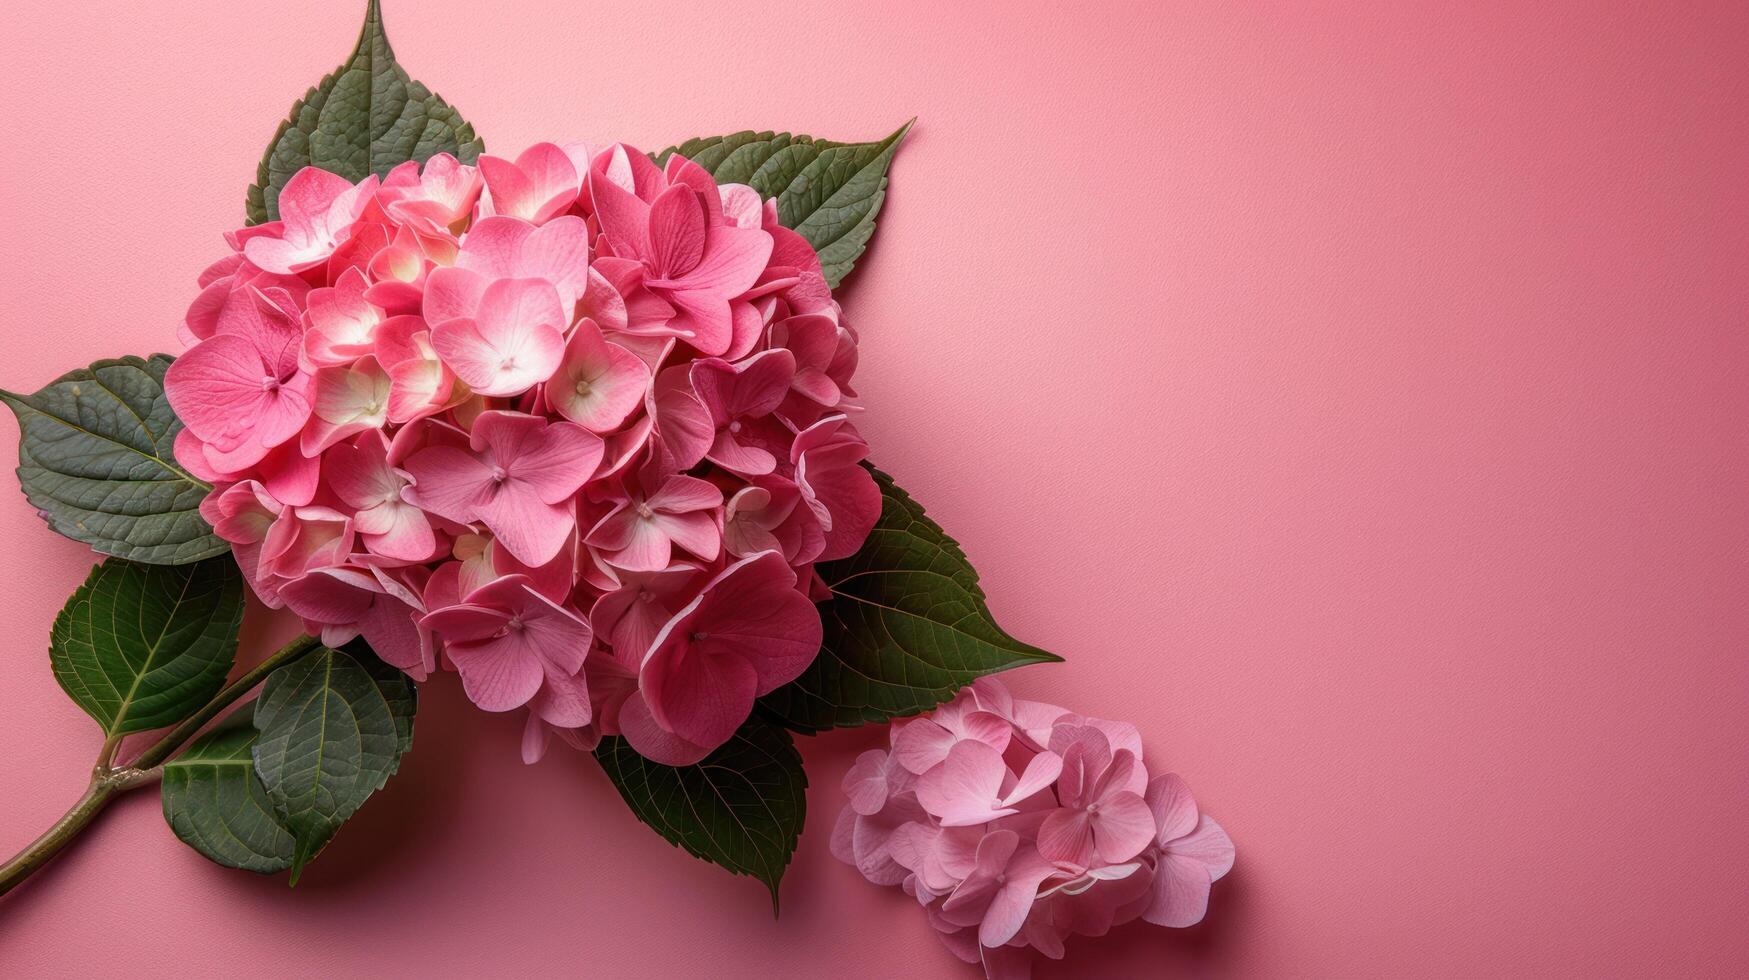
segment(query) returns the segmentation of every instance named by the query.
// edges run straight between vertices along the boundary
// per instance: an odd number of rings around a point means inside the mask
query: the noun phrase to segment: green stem
[[[108,739],[101,750],[87,791],[60,819],[32,843],[0,867],[0,896],[4,895],[41,868],[85,830],[100,812],[118,795],[158,780],[162,774],[162,763],[224,709],[254,689],[268,674],[319,647],[317,638],[301,635],[223,689],[207,704],[143,752],[130,767],[113,768],[113,757],[119,738]]]
[[[225,688],[200,710],[174,728],[161,739],[143,752],[133,764],[134,768],[147,769],[160,765],[185,742],[227,707],[257,686],[268,674],[317,648],[320,642],[314,637],[305,635],[297,637]]]

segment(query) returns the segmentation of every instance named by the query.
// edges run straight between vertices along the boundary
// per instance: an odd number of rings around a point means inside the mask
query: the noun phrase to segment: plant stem
[[[258,685],[269,673],[301,657],[319,646],[319,641],[313,637],[305,635],[297,637],[225,688],[200,710],[174,728],[161,739],[143,752],[133,764],[134,768],[150,768],[160,765],[186,741],[227,707]]]
[[[161,769],[142,770],[124,769],[100,775],[95,775],[85,793],[74,806],[36,840],[0,868],[0,896],[4,895],[46,864],[81,833],[113,798],[121,793],[157,780],[163,774]]]
[[[0,867],[0,896],[4,895],[41,868],[88,827],[97,815],[118,795],[161,779],[163,762],[224,709],[255,688],[268,674],[319,647],[317,638],[301,635],[220,691],[209,703],[153,744],[131,766],[115,768],[112,761],[119,738],[106,740],[94,767],[92,779],[85,793],[60,819],[32,843]]]

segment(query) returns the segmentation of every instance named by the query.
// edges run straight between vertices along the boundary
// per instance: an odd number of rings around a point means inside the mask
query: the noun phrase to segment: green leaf
[[[730,740],[697,764],[675,768],[646,760],[619,737],[604,738],[596,750],[596,757],[636,816],[674,844],[697,857],[766,883],[776,910],[778,884],[796,846],[805,817],[807,781],[790,733],[756,716],[743,725]]]
[[[385,32],[377,0],[370,0],[359,40],[351,56],[292,107],[289,118],[281,124],[258,167],[257,183],[248,189],[247,220],[254,225],[279,218],[278,197],[286,182],[305,166],[316,166],[357,182],[371,174],[384,175],[395,166],[411,159],[422,163],[437,153],[448,153],[471,165],[483,149],[483,143],[458,111],[409,75],[396,61]]]
[[[292,862],[292,883],[339,828],[398,768],[402,755],[411,742],[415,695],[411,681],[402,673],[377,665],[375,655],[351,644],[346,650],[321,649],[270,674],[256,703],[254,725],[261,735],[252,750],[257,775],[277,818],[295,840]]]
[[[828,284],[835,289],[853,267],[875,230],[875,219],[885,198],[890,162],[914,119],[881,141],[866,143],[842,143],[783,133],[745,131],[727,136],[693,139],[659,153],[657,163],[665,165],[670,154],[678,153],[708,170],[718,182],[750,184],[764,198],[776,198],[780,223],[800,233],[818,252]]]
[[[230,548],[201,518],[197,506],[211,488],[178,466],[172,446],[181,427],[163,391],[163,377],[173,358],[158,353],[146,359],[131,357],[102,361],[68,373],[34,394],[22,395],[0,390],[0,396],[19,419],[20,435],[18,478],[27,497],[55,532],[87,544],[100,553],[153,564],[182,564],[221,554]]]
[[[256,774],[252,751],[259,734],[249,722],[249,711],[238,711],[222,726],[205,735],[163,766],[162,802],[165,819],[180,839],[209,859],[224,866],[267,874],[285,870],[293,865],[296,841],[280,822]]]
[[[57,681],[72,699],[102,726],[106,736],[147,731],[173,725],[195,713],[220,690],[233,663],[244,606],[242,577],[231,557],[224,556],[189,565],[155,567],[112,558],[96,566],[53,621],[49,654]]]
[[[764,697],[760,705],[786,725],[802,732],[853,726],[921,713],[950,698],[977,677],[1029,664],[1061,661],[1059,657],[1016,640],[995,624],[974,570],[959,547],[887,474],[872,470],[883,499],[882,514],[861,550],[849,558],[817,565],[833,596],[820,606],[824,629],[822,653],[798,679]]]

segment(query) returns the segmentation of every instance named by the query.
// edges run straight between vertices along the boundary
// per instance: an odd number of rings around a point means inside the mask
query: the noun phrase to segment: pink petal
[[[685,513],[656,513],[652,522],[672,544],[678,545],[695,556],[708,562],[717,559],[722,540],[714,514],[694,511]]]
[[[1042,857],[1036,849],[1028,846],[1022,848],[1008,864],[1005,876],[979,927],[979,944],[989,948],[1002,947],[1018,933],[1032,909],[1040,884],[1059,871],[1053,864]]]
[[[1045,752],[1034,756],[1028,763],[1017,783],[1001,798],[1000,805],[1006,807],[1025,801],[1048,787],[1056,781],[1062,769],[1062,759],[1053,753]]]
[[[650,253],[648,259],[658,277],[680,277],[691,271],[703,256],[706,237],[706,216],[698,194],[688,186],[673,186],[657,198],[650,208],[649,223]]]
[[[574,530],[574,511],[570,506],[545,503],[532,491],[513,483],[505,483],[494,492],[484,496],[475,506],[476,518],[491,530],[496,539],[519,561],[530,566],[544,566],[559,553]]]
[[[1197,826],[1198,810],[1187,783],[1178,774],[1165,774],[1154,779],[1147,785],[1145,798],[1158,828],[1157,841],[1162,845],[1188,834]]]
[[[855,812],[866,815],[878,813],[887,802],[888,782],[885,770],[888,753],[874,748],[861,754],[844,778],[843,787],[852,808]]]
[[[1051,860],[1087,868],[1096,863],[1097,853],[1095,849],[1092,818],[1085,810],[1069,807],[1062,807],[1051,811],[1039,826],[1037,844],[1040,851]]]
[[[594,213],[605,235],[617,254],[642,260],[651,254],[649,235],[650,206],[634,194],[598,173],[592,173],[588,181]]]
[[[956,736],[927,718],[920,718],[905,723],[895,731],[892,741],[894,755],[908,771],[920,775],[927,772],[946,758],[949,751],[958,740]]]
[[[759,676],[747,659],[735,656],[714,656],[694,645],[690,652],[674,657],[652,655],[641,673],[641,684],[653,716],[664,728],[695,744],[714,747],[728,740],[749,715],[758,690]]]
[[[548,723],[563,728],[577,728],[589,724],[591,717],[591,703],[585,675],[580,671],[568,674],[549,665],[545,672],[545,681],[540,691],[531,702],[531,709]]]
[[[1162,855],[1155,868],[1151,901],[1142,916],[1145,921],[1166,927],[1187,927],[1200,922],[1206,913],[1211,883],[1210,871],[1205,864],[1193,858],[1168,852]]]
[[[478,309],[486,289],[492,280],[482,274],[461,268],[445,266],[433,270],[427,278],[423,296],[422,318],[432,325],[463,317],[473,317]]]
[[[1155,826],[1152,814],[1147,805],[1138,794],[1125,790],[1101,800],[1093,825],[1094,835],[1099,858],[1104,864],[1118,864],[1132,859],[1154,840]]]
[[[568,501],[595,472],[603,456],[604,444],[598,436],[572,423],[556,422],[545,425],[539,432],[531,446],[510,465],[515,481],[530,486],[543,503],[556,504]]]
[[[456,373],[478,393],[490,396],[516,395],[552,376],[564,357],[563,329],[568,325],[556,290],[547,281],[535,279],[508,279],[495,282],[485,290],[475,317],[450,320],[437,324],[432,333],[433,347]]]
[[[1229,872],[1235,861],[1235,849],[1229,835],[1211,818],[1204,814],[1199,820],[1196,830],[1189,835],[1167,843],[1166,848],[1170,853],[1200,861],[1209,869],[1211,880],[1218,880]]]
[[[531,656],[516,642],[506,637],[465,644],[450,643],[447,648],[448,657],[461,675],[465,694],[482,710],[497,712],[510,710],[526,704],[540,690],[544,677],[543,669],[537,658]]]
[[[999,752],[982,742],[961,740],[952,747],[942,763],[918,777],[917,798],[927,811],[938,817],[943,827],[966,826],[980,824],[1015,811],[1007,808],[998,810],[995,806],[1007,768]]]
[[[451,446],[435,446],[415,452],[406,462],[406,468],[416,484],[405,491],[406,499],[425,510],[457,523],[469,523],[477,520],[477,507],[486,488],[492,483],[492,472],[490,467],[473,454]]]
[[[641,691],[632,694],[621,708],[620,721],[622,732],[633,748],[642,755],[658,764],[670,766],[682,766],[694,764],[709,755],[711,748],[693,743],[660,726],[653,718]]]

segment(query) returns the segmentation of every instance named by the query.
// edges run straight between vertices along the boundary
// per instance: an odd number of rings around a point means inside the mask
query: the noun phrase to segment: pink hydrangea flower
[[[712,184],[707,196],[685,182],[669,185],[649,200],[600,174],[593,174],[589,183],[596,215],[615,254],[643,264],[643,286],[672,306],[676,312],[667,327],[708,355],[727,354],[736,336],[734,301],[753,286],[770,257],[773,238],[762,230],[737,227],[722,218],[717,190]]]
[[[485,287],[473,315],[449,319],[437,324],[432,333],[433,348],[447,365],[478,394],[493,396],[519,395],[552,376],[559,365],[565,350],[564,332],[568,320],[557,290],[547,281],[535,279],[500,279]]]
[[[710,482],[675,473],[663,479],[647,497],[635,487],[615,503],[613,509],[589,532],[586,543],[600,551],[608,563],[629,572],[653,572],[668,567],[676,545],[706,562],[716,560],[722,541],[715,515],[723,503],[721,491]]]
[[[893,751],[872,750],[859,756],[842,783],[847,802],[832,835],[831,851],[873,883],[900,886],[920,903],[928,920],[952,954],[983,967],[988,978],[1029,976],[1032,957],[1063,958],[1071,936],[1098,937],[1133,919],[1174,927],[1193,925],[1205,915],[1211,883],[1229,872],[1235,856],[1232,842],[1213,820],[1200,813],[1183,780],[1173,773],[1147,778],[1139,733],[1130,725],[1082,716],[1052,705],[1015,699],[995,678],[983,678],[929,715],[893,728]]]
[[[640,665],[639,685],[653,725],[691,747],[692,762],[728,740],[750,712],[754,699],[797,677],[818,652],[821,636],[820,618],[805,596],[796,591],[794,571],[773,551],[737,561],[704,586],[700,594],[663,626]]]
[[[308,326],[304,336],[304,355],[311,364],[318,366],[339,366],[348,365],[372,353],[376,329],[384,320],[383,312],[366,298],[368,287],[364,274],[356,269],[348,269],[333,287],[323,287],[310,291],[306,315]]]
[[[490,155],[480,156],[479,165],[489,192],[492,214],[506,215],[539,224],[568,210],[576,199],[580,187],[581,179],[569,155],[555,143],[537,143],[521,153],[514,162]]]
[[[812,248],[750,186],[724,185],[677,153],[661,168],[636,149],[540,143],[511,160],[486,156],[474,167],[443,154],[356,183],[312,168],[293,176],[278,199],[282,219],[226,234],[229,251],[203,271],[180,331],[187,348],[166,375],[167,398],[185,424],[174,442],[180,465],[215,488],[201,507],[264,603],[289,608],[331,644],[361,637],[386,661],[418,677],[453,668],[482,708],[529,711],[523,757],[539,758],[552,736],[581,747],[618,734],[655,760],[679,765],[705,757],[750,716],[754,699],[798,675],[818,652],[813,563],[855,552],[881,505],[853,426],[856,335],[844,323]],[[949,732],[913,723],[906,754],[948,754],[959,735],[994,732],[1005,711],[981,704]],[[890,805],[864,816],[861,851],[882,877],[907,874],[888,852]],[[915,774],[890,760],[883,771],[903,812],[920,816]],[[968,866],[976,844],[949,830],[929,868]]]
[[[596,433],[614,432],[644,401],[651,379],[650,370],[643,360],[624,348],[607,340],[593,320],[584,317],[575,327],[556,372],[551,375],[544,389],[548,405],[560,415]]]
[[[415,506],[457,523],[481,522],[520,560],[534,566],[552,560],[574,528],[573,497],[593,473],[603,454],[600,438],[569,422],[550,423],[538,417],[503,411],[487,411],[476,418],[467,449],[442,445],[430,447],[412,455],[405,464],[415,483],[406,493]]]
[[[582,665],[593,635],[585,619],[540,594],[521,576],[506,576],[470,593],[465,602],[432,611],[421,620],[421,625],[445,637],[446,656],[455,664],[470,699],[487,711],[507,711],[533,702],[536,713],[552,724],[577,728],[590,721],[590,704]]]
[[[280,274],[299,273],[326,262],[341,244],[351,237],[355,223],[373,198],[378,180],[373,176],[356,185],[337,175],[314,168],[304,168],[288,181],[279,195],[278,204],[282,218],[277,234],[265,232],[249,237],[242,250],[247,260],[266,272]]]
[[[239,470],[258,462],[272,448],[298,435],[312,411],[312,376],[302,370],[299,361],[301,332],[296,322],[267,297],[257,292],[252,303],[239,305],[219,326],[219,333],[199,343],[172,364],[166,375],[166,392],[178,416],[204,446],[209,464],[221,470]]]

